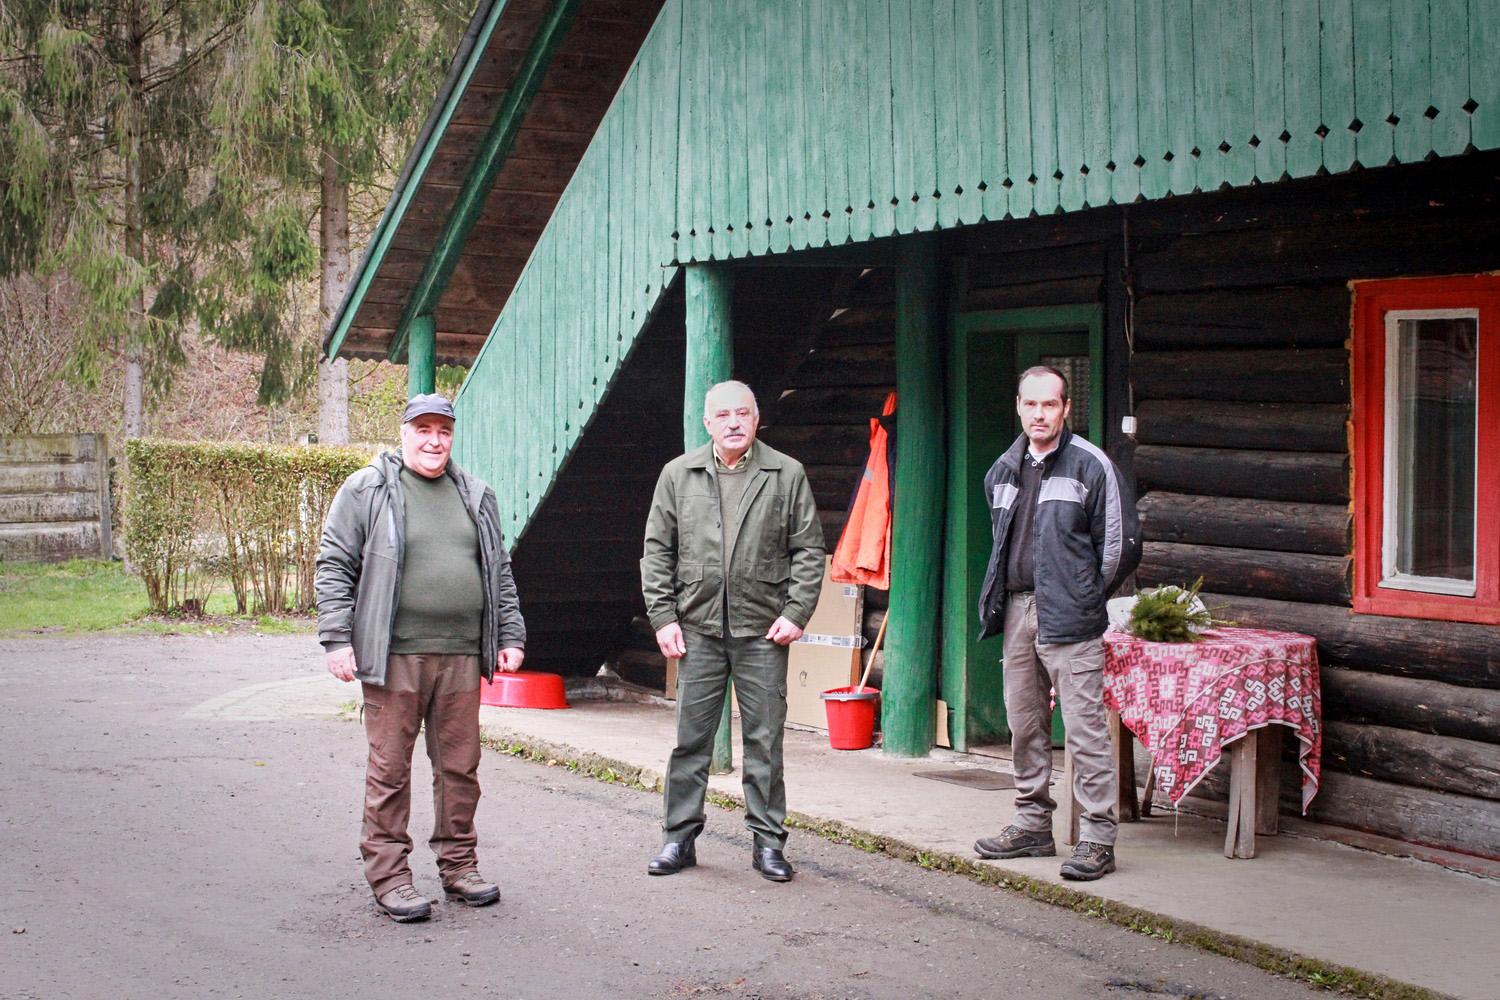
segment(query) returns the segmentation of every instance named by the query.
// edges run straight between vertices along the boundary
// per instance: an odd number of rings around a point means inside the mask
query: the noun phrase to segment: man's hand
[[[524,649],[512,647],[498,650],[498,656],[497,669],[502,672],[513,673],[519,670],[524,658]]]
[[[803,636],[804,631],[784,616],[779,616],[764,637],[780,645],[787,645],[794,642]]]
[[[340,649],[326,652],[325,660],[328,671],[336,678],[342,681],[349,682],[355,679],[357,666],[355,656],[351,646]]]
[[[683,633],[679,623],[674,620],[656,631],[656,639],[659,649],[663,656],[669,659],[678,659],[684,656],[686,651]]]

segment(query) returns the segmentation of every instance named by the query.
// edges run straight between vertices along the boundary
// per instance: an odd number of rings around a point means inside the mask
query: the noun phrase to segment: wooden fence
[[[104,434],[56,435],[0,436],[0,559],[22,561],[60,561],[72,558],[109,558],[112,551],[108,454]]]

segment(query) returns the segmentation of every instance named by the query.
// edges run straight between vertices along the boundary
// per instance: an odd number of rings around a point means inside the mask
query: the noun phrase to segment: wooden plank
[[[937,33],[933,21],[934,5],[948,0],[912,0],[908,54],[912,61],[911,90],[907,96],[911,103],[908,116],[912,129],[912,187],[919,200],[911,203],[913,212],[906,232],[926,232],[936,227],[938,218],[937,191],[937,107],[939,100],[936,90]]]
[[[1058,67],[1054,45],[1056,37],[1056,20],[1064,14],[1050,3],[1032,6],[1029,24],[1031,120],[1032,127],[1031,150],[1031,171],[1024,181],[1033,189],[1033,212],[1049,214],[1059,206],[1060,182],[1058,176]]]
[[[808,49],[803,4],[793,12],[784,12],[782,18],[783,53],[785,57],[780,83],[786,90],[786,100],[790,115],[787,149],[796,152],[786,158],[788,181],[787,223],[789,232],[786,243],[787,249],[801,249],[807,247],[808,225],[811,219],[811,205],[809,191],[812,181],[807,169],[807,150],[814,137],[809,133],[807,102],[809,97],[803,84],[808,69],[807,63],[817,55]]]
[[[1325,719],[1380,725],[1491,744],[1500,743],[1500,691],[1346,669],[1325,664],[1321,669],[1321,695]]]
[[[1394,154],[1394,128],[1387,120],[1392,113],[1392,0],[1364,0],[1352,5],[1354,70],[1354,109],[1361,126],[1355,137],[1355,159],[1363,167],[1385,166]]]
[[[1256,783],[1258,741],[1254,733],[1248,733],[1227,747],[1230,766],[1230,779],[1225,846],[1223,852],[1226,857],[1247,859],[1256,857],[1255,822],[1257,792]]]
[[[1184,448],[1140,445],[1135,454],[1135,470],[1143,488],[1204,495],[1319,503],[1339,503],[1348,501],[1348,460],[1345,454],[1305,453],[1232,449]]]
[[[1284,727],[1277,725],[1267,725],[1253,732],[1256,743],[1256,768],[1253,780],[1256,794],[1256,805],[1254,811],[1254,828],[1257,836],[1271,836],[1277,834],[1279,825],[1278,793],[1280,788],[1281,748],[1285,734]]]
[[[1278,181],[1285,171],[1285,145],[1277,138],[1286,126],[1282,4],[1278,1],[1255,0],[1251,10],[1251,52],[1253,67],[1253,103],[1252,136],[1246,140],[1254,149],[1255,177],[1262,182]]]
[[[1312,553],[1334,556],[1349,554],[1351,517],[1347,506],[1183,494],[1154,490],[1143,495],[1138,502],[1144,540],[1230,546],[1251,549]]]
[[[1352,0],[1319,0],[1318,15],[1321,28],[1320,45],[1320,93],[1321,123],[1328,131],[1322,142],[1322,164],[1330,172],[1344,172],[1355,162],[1356,134],[1349,128],[1357,116],[1354,83],[1356,54],[1354,49]]]
[[[1031,63],[1034,57],[1030,42],[1030,21],[1034,7],[1026,0],[1005,0],[1005,23],[1006,127],[1005,131],[1007,175],[998,181],[1006,189],[1007,217],[1024,218],[1031,214],[1035,206],[1035,187],[1027,181],[1031,171],[1035,130],[1031,92]]]
[[[866,61],[870,73],[868,86],[869,102],[867,119],[870,126],[870,178],[867,210],[871,212],[871,232],[874,237],[889,235],[895,230],[896,174],[896,140],[892,86],[896,77],[892,24],[894,19],[893,0],[867,0],[871,4]]]
[[[1500,100],[1495,99],[1495,95],[1500,95],[1500,60],[1493,57],[1500,48],[1500,17],[1470,15],[1466,53],[1470,77],[1470,96],[1478,105],[1471,114],[1471,140],[1478,149],[1500,149]],[[1487,100],[1477,95],[1491,95]]]
[[[1136,42],[1137,46],[1137,92],[1153,97],[1137,103],[1138,125],[1138,157],[1130,162],[1139,172],[1141,194],[1148,199],[1162,198],[1171,188],[1170,163],[1164,157],[1170,150],[1167,92],[1168,87],[1165,24],[1166,10],[1163,0],[1144,0],[1137,4]]]
[[[1081,0],[1079,10],[1079,96],[1082,119],[1080,138],[1080,162],[1077,168],[1081,176],[1081,204],[1096,207],[1110,203],[1112,196],[1112,173],[1107,167],[1113,153],[1110,117],[1112,110],[1111,84],[1113,75],[1110,61],[1108,8],[1103,0]]]
[[[1218,46],[1221,53],[1223,94],[1220,110],[1219,133],[1228,150],[1216,146],[1213,156],[1219,167],[1221,179],[1236,187],[1251,184],[1255,176],[1256,149],[1249,145],[1255,110],[1253,61],[1245,55],[1253,52],[1251,0],[1227,0],[1220,10]]]
[[[1161,155],[1167,162],[1168,190],[1174,194],[1190,194],[1196,187],[1196,162],[1190,152],[1194,146],[1196,121],[1193,50],[1193,8],[1191,0],[1163,0],[1166,16],[1162,25],[1166,72],[1164,92],[1167,118],[1166,147]]]
[[[1057,189],[1058,204],[1069,210],[1081,208],[1085,201],[1085,175],[1080,171],[1087,163],[1085,139],[1084,103],[1100,100],[1100,95],[1084,92],[1085,69],[1082,58],[1081,23],[1083,14],[1081,0],[1054,0],[1048,7],[1056,12],[1053,33],[1053,46],[1056,136],[1056,159],[1053,174],[1061,174]]]
[[[980,201],[980,210],[984,219],[993,221],[1005,218],[1009,210],[1009,190],[1004,182],[1012,175],[1008,155],[1008,94],[1019,74],[1006,57],[1008,41],[1006,23],[1007,6],[1004,2],[978,5],[981,41],[975,79],[986,81],[977,100],[983,137],[976,188]]]
[[[950,95],[956,104],[955,137],[951,160],[952,185],[943,185],[944,199],[952,198],[943,214],[945,225],[971,225],[981,221],[983,194],[978,187],[983,175],[983,160],[994,134],[988,121],[988,90],[1003,89],[1003,76],[984,66],[992,64],[993,48],[988,45],[989,11],[981,11],[978,4],[956,3],[955,8],[952,89],[940,86],[939,93]],[[940,58],[939,67],[946,67],[950,61]]]
[[[1191,62],[1193,95],[1191,145],[1186,153],[1193,171],[1193,188],[1205,191],[1215,191],[1224,179],[1216,148],[1224,139],[1223,80],[1228,68],[1221,63],[1228,61],[1217,56],[1223,51],[1224,42],[1220,37],[1220,13],[1223,0],[1191,0],[1191,16],[1193,53]],[[1173,150],[1182,156],[1183,150]]]
[[[849,126],[845,142],[845,166],[847,173],[845,207],[848,211],[846,226],[849,240],[861,242],[870,238],[872,214],[867,205],[873,198],[871,183],[871,130],[868,124],[873,100],[870,81],[873,74],[867,52],[871,16],[881,8],[863,0],[844,0],[845,44],[849,50],[845,62],[847,74],[843,111]]]
[[[1132,162],[1141,149],[1139,126],[1139,47],[1136,33],[1137,15],[1137,0],[1117,0],[1104,5],[1106,48],[1101,58],[1107,68],[1109,103],[1107,111],[1109,136],[1105,166],[1109,199],[1118,204],[1125,205],[1132,203],[1140,193],[1140,172]]]
[[[1233,596],[1245,596],[1348,607],[1351,603],[1350,588],[1351,560],[1344,556],[1330,556],[1168,542],[1146,541],[1137,577],[1142,584],[1189,586],[1201,576],[1204,589],[1230,596],[1230,606],[1217,616],[1236,621]]]
[[[1430,0],[1432,103],[1439,113],[1432,119],[1430,139],[1433,151],[1440,156],[1452,156],[1462,154],[1470,144],[1470,117],[1462,108],[1470,96],[1470,68],[1467,58],[1469,17],[1496,19],[1500,11],[1470,11],[1466,0]],[[1492,92],[1483,99],[1487,102],[1500,98],[1500,94]],[[1494,50],[1486,57],[1492,62],[1500,57]]]
[[[770,58],[767,42],[770,37],[769,9],[753,10],[743,15],[746,48],[744,66],[746,91],[757,103],[761,113],[747,114],[745,126],[746,178],[746,245],[748,253],[769,253],[771,248],[770,195],[773,166],[768,157],[770,149],[781,147],[771,140],[770,132],[775,126],[776,108],[766,106],[766,97],[771,93]],[[781,169],[778,162],[773,169]]]
[[[912,51],[914,29],[912,22],[914,0],[891,0],[891,67],[893,163],[893,203],[895,232],[911,233],[914,214],[914,199],[918,199],[914,146],[920,141],[914,117],[920,112],[914,99],[915,83],[915,62]]]
[[[1426,112],[1433,100],[1432,86],[1430,5],[1426,3],[1397,3],[1393,5],[1392,38],[1400,40],[1400,44],[1393,43],[1392,86],[1397,123],[1393,138],[1396,159],[1404,163],[1419,163],[1431,149],[1432,127]]]
[[[1318,0],[1285,0],[1283,31],[1285,62],[1284,78],[1286,107],[1286,170],[1293,177],[1311,176],[1322,165],[1321,144],[1317,131],[1322,123],[1319,90]]]
[[[822,204],[827,217],[822,228],[824,242],[834,247],[848,242],[850,228],[849,159],[853,132],[850,53],[849,43],[852,27],[846,18],[842,0],[830,0],[817,6],[816,11],[822,50],[823,103],[821,121],[824,184]]]
[[[938,55],[932,62],[934,98],[934,182],[930,193],[934,201],[935,224],[941,228],[951,228],[959,223],[962,198],[957,192],[963,185],[960,155],[972,140],[959,124],[960,116],[968,111],[961,100],[961,77],[971,76],[975,58],[973,34],[963,35],[959,32],[960,15],[953,0],[934,0],[932,7],[932,47]]]

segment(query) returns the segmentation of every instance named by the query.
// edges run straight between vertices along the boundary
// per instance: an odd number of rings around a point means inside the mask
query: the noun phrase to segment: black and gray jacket
[[[1141,553],[1139,522],[1133,496],[1112,461],[1102,450],[1063,427],[1055,457],[1044,472],[1035,515],[1033,550],[1039,642],[1046,643],[1080,642],[1100,637],[1108,626],[1105,600],[1137,566]],[[984,480],[985,498],[991,509],[994,543],[978,606],[982,640],[1003,631],[1006,592],[1007,542],[1019,486],[1020,464],[1030,441],[1024,434],[992,465]]]
[[[391,626],[398,606],[405,547],[405,507],[400,485],[401,456],[389,451],[349,477],[337,492],[325,521],[316,565],[315,588],[317,597],[319,638],[327,650],[351,643],[355,653],[358,680],[383,686],[391,638]],[[499,648],[524,648],[526,633],[507,551],[503,547],[496,495],[485,482],[466,472],[450,459],[444,472],[456,482],[459,494],[477,529],[485,603],[481,616],[480,667],[486,680],[493,676]]]

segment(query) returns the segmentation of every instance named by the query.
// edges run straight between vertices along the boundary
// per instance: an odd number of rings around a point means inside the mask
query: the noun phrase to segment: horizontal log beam
[[[1342,605],[1350,604],[1349,576],[1351,561],[1348,557],[1265,551],[1230,547],[1147,541],[1136,577],[1141,585],[1175,584],[1186,587],[1202,576],[1204,588],[1220,594]],[[1234,620],[1236,612],[1232,600],[1229,608],[1214,616]]]
[[[886,396],[895,389],[893,384],[846,388],[793,388],[774,403],[767,414],[767,432],[778,427],[817,425],[856,425],[867,430],[869,419],[880,415]]]
[[[1150,399],[1135,406],[1138,424],[1137,439],[1140,444],[1299,451],[1304,452],[1341,452],[1347,450],[1347,427],[1349,408],[1346,402],[1314,404],[1307,403],[1249,402]]]
[[[1459,851],[1491,859],[1500,858],[1500,804],[1492,800],[1412,787],[1337,771],[1324,771],[1320,791],[1308,810],[1308,819],[1348,827],[1404,841]]]
[[[1351,515],[1346,505],[1299,503],[1248,498],[1201,496],[1156,490],[1145,494],[1137,503],[1145,541],[1188,543],[1327,555],[1344,555],[1350,551]]]
[[[1233,616],[1242,626],[1288,630],[1316,636],[1321,662],[1347,665],[1386,674],[1413,677],[1487,689],[1500,689],[1500,627],[1375,615],[1357,615],[1346,609],[1317,604],[1232,596],[1210,593],[1202,595],[1207,604],[1233,601]]]
[[[1409,786],[1432,789],[1492,800],[1500,800],[1500,745],[1376,725],[1330,721],[1325,724],[1323,750],[1324,765],[1346,773],[1366,776]]]
[[[849,425],[817,426],[783,426],[767,428],[762,436],[768,444],[806,465],[842,466],[857,470],[863,466],[869,455],[869,428]]]
[[[1134,468],[1141,491],[1160,490],[1201,495],[1327,504],[1347,503],[1349,488],[1348,457],[1343,453],[1292,452],[1218,448],[1194,448],[1143,444],[1134,451]]]
[[[1162,351],[1137,353],[1131,361],[1131,375],[1137,399],[1184,399],[1255,402],[1347,403],[1350,398],[1349,354],[1343,349],[1256,350],[1235,349],[1214,351]]]
[[[1442,736],[1500,744],[1500,691],[1368,672],[1324,665],[1321,672],[1323,714],[1327,719],[1389,726]]]
[[[1139,297],[1134,310],[1135,348],[1142,351],[1243,347],[1277,348],[1340,347],[1349,337],[1350,292],[1342,282],[1314,288],[1282,287],[1200,291]]]

